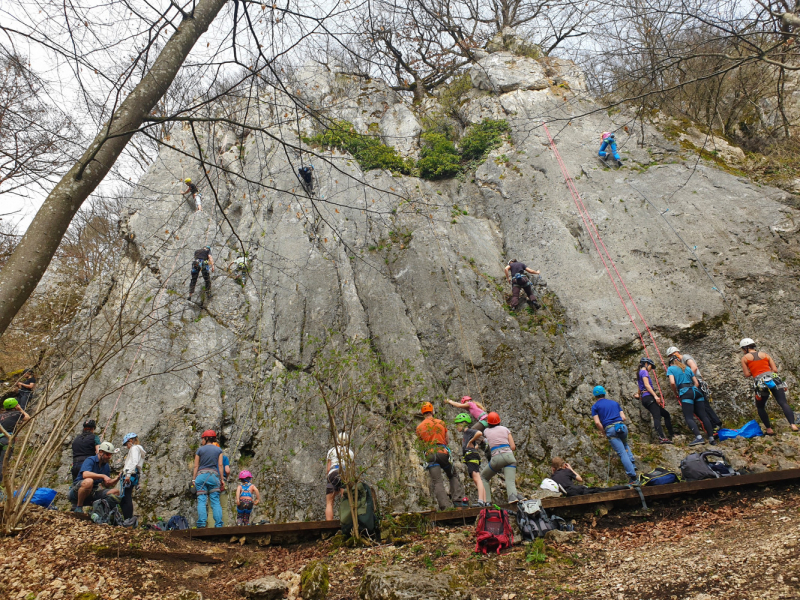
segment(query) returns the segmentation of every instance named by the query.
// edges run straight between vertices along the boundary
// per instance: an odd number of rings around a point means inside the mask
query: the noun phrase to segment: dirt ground
[[[26,530],[17,536],[0,539],[0,599],[130,600],[156,598],[188,600],[208,599],[240,599],[236,584],[267,575],[279,575],[288,580],[312,559],[321,559],[330,566],[330,600],[355,600],[363,571],[370,565],[401,565],[410,571],[449,573],[478,600],[571,599],[714,600],[800,598],[800,485],[788,486],[731,492],[657,505],[647,512],[615,510],[601,517],[602,510],[576,517],[576,534],[567,542],[516,546],[502,555],[485,557],[474,554],[474,527],[440,527],[424,533],[402,533],[402,544],[353,549],[337,547],[334,540],[261,547],[253,543],[216,543],[179,539],[163,533],[98,526],[55,511],[32,509]],[[196,553],[222,558],[220,564],[204,564],[193,561],[141,559],[141,552]]]

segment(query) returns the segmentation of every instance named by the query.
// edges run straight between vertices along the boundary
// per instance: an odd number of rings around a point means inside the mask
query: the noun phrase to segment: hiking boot
[[[668,438],[660,438],[659,443],[663,445],[672,444],[673,444],[672,440],[671,440]]]
[[[693,441],[689,442],[688,446],[694,446],[704,444],[705,442],[704,438],[700,435],[698,435]]]
[[[708,441],[709,444],[712,445],[717,445],[717,440],[712,437],[710,437]]]

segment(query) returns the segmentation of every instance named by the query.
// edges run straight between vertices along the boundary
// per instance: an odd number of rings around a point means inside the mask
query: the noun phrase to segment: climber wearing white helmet
[[[110,477],[110,467],[109,462],[113,454],[118,452],[110,442],[103,442],[99,445],[97,454],[85,459],[68,493],[68,497],[75,507],[75,512],[83,512],[84,504],[90,504],[99,499],[105,499],[112,495],[116,498],[119,494],[119,490],[114,487],[120,479],[119,475],[113,478]]]
[[[198,187],[192,182],[191,178],[186,178],[184,181],[187,187],[185,191],[181,193],[184,196],[191,194],[195,202],[196,207],[196,211],[201,211],[202,209],[201,205],[202,195],[199,191]]]
[[[757,350],[755,342],[749,338],[743,338],[740,343],[740,347],[743,353],[741,364],[745,377],[752,377],[755,390],[755,401],[758,414],[765,426],[767,435],[774,435],[766,408],[766,403],[771,393],[783,411],[791,427],[792,431],[797,432],[798,428],[795,422],[794,414],[786,399],[786,385],[776,372],[777,368],[774,361],[767,353]]]
[[[711,424],[715,431],[722,427],[722,421],[714,410],[711,404],[710,390],[708,385],[703,379],[696,360],[690,354],[682,354],[677,347],[673,346],[667,349],[667,356],[675,356],[685,364],[694,374],[699,384],[698,388],[706,400],[705,410]],[[716,433],[713,435],[718,438]]]
[[[352,464],[354,457],[354,453],[350,447],[348,434],[343,431],[336,435],[335,446],[330,449],[327,454],[326,465],[326,520],[330,521],[334,519],[334,500],[337,495],[341,495],[343,488],[342,476],[347,466]]]

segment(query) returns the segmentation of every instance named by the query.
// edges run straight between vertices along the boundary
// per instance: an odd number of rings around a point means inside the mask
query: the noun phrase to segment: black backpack
[[[540,537],[544,537],[547,532],[552,530],[573,531],[573,526],[569,524],[562,518],[554,515],[549,517],[541,505],[541,500],[528,500],[526,501],[518,502],[516,516],[516,520],[522,536],[523,541],[532,541],[536,538]]]
[[[92,521],[97,524],[108,524],[114,526],[122,526],[124,519],[118,508],[117,503],[109,500],[104,497],[93,502],[92,507],[92,511],[90,516]]]
[[[723,453],[719,451],[713,450],[700,453],[695,453],[688,456],[682,461],[680,466],[682,476],[685,481],[693,481],[738,475],[739,473],[734,470]],[[709,456],[713,459],[709,461]],[[712,460],[716,458],[722,460]]]
[[[189,524],[187,520],[184,516],[180,515],[173,515],[168,521],[166,526],[166,530],[184,530],[189,529]]]
[[[357,485],[357,514],[359,533],[380,542],[380,509],[373,490],[369,485],[360,481]],[[344,535],[351,536],[353,525],[349,499],[345,491],[340,502],[339,509],[341,530]]]

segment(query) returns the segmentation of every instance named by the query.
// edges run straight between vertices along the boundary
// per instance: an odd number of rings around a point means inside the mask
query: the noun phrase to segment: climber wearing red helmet
[[[425,402],[420,409],[425,419],[416,427],[416,433],[422,444],[422,448],[427,464],[426,468],[430,477],[430,492],[437,502],[441,511],[450,507],[450,498],[454,506],[463,507],[469,506],[469,501],[464,495],[463,487],[455,471],[448,446],[448,431],[444,422],[433,417],[433,405],[429,402]],[[443,484],[442,470],[447,477],[450,485],[450,496],[449,499]]]
[[[207,495],[210,500],[215,527],[223,527],[222,509],[220,501],[220,493],[224,488],[224,481],[221,476],[224,472],[223,451],[213,443],[216,442],[216,432],[212,430],[205,430],[201,436],[201,445],[195,454],[192,480],[192,484],[197,494],[197,509],[198,513],[197,524],[198,529],[206,527],[207,519]]]
[[[511,433],[508,428],[500,425],[501,419],[497,412],[490,412],[486,418],[488,425],[483,434],[491,450],[491,459],[489,463],[481,472],[481,476],[485,492],[486,503],[491,505],[491,494],[490,479],[502,472],[504,476],[508,502],[513,502],[524,499],[517,492],[515,483],[517,466],[514,454],[516,447]],[[478,439],[479,434],[475,435],[473,442]]]

